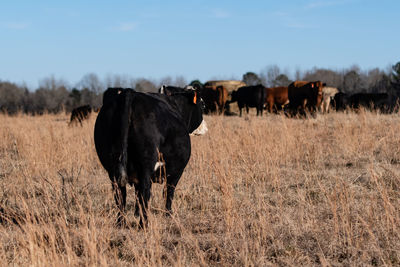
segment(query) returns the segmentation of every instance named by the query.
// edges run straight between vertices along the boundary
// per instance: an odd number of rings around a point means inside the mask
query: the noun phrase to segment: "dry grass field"
[[[163,185],[153,184],[149,225],[146,230],[138,230],[138,220],[134,215],[134,188],[128,188],[127,211],[128,227],[120,228],[115,226],[117,212],[108,176],[98,160],[93,141],[94,114],[82,127],[67,127],[67,115],[48,115],[32,117],[24,115],[12,117],[0,114],[0,265],[37,266],[90,265],[95,266],[165,266],[283,266],[314,265],[331,266],[400,265],[400,114],[383,115],[367,112],[360,113],[319,115],[316,119],[289,119],[279,115],[237,117],[205,116],[210,130],[206,136],[192,137],[192,157],[178,185],[173,206],[174,213],[171,218],[164,215]]]

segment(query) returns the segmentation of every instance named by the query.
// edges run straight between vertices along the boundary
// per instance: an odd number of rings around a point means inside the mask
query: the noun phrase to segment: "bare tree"
[[[141,92],[157,92],[158,90],[154,83],[149,80],[145,79],[138,79],[136,82],[135,89],[136,91]]]
[[[0,82],[0,111],[6,112],[12,114],[13,114],[23,109],[23,106],[25,98],[25,89],[19,87],[15,84],[7,82]]]
[[[69,88],[69,86],[68,82],[62,79],[56,79],[53,74],[50,77],[44,78],[43,79],[39,81],[39,88],[52,90],[56,90],[58,87],[62,87]]]
[[[129,77],[121,75],[113,74],[108,74],[105,79],[105,83],[106,87],[120,87],[124,88],[126,87],[130,87],[131,83],[131,79]]]
[[[96,94],[100,94],[104,89],[104,85],[103,84],[100,80],[97,75],[93,73],[89,73],[89,74],[84,75],[78,84],[78,88],[82,89],[86,88]]]
[[[286,74],[281,74],[277,76],[273,82],[272,80],[273,87],[283,86],[287,86],[292,82],[288,77]]]
[[[303,76],[304,76],[302,72],[299,68],[296,68],[295,73],[295,80],[303,80]]]
[[[281,74],[280,72],[280,68],[276,65],[269,65],[271,66],[267,66],[264,71],[260,74],[265,85],[269,87],[274,87],[274,82],[279,75]]]
[[[167,76],[160,79],[159,87],[161,87],[163,85],[172,85],[173,83],[171,76]]]
[[[258,76],[258,75],[253,72],[248,72],[244,74],[242,80],[246,85],[250,86],[257,85],[262,83],[261,79]]]
[[[343,82],[343,78],[342,74],[328,69],[322,69],[314,68],[313,70],[305,72],[304,77],[303,79],[307,81],[314,81],[319,80],[325,83],[329,86],[340,88],[342,86]]]
[[[361,92],[363,89],[366,90],[362,86],[361,78],[358,72],[354,70],[349,70],[345,75],[343,81],[343,87],[344,91],[351,93]]]
[[[178,87],[184,87],[188,84],[187,80],[183,77],[185,76],[176,76],[175,79],[174,85]]]

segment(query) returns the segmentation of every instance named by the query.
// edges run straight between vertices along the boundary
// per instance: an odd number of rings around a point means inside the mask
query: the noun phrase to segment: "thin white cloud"
[[[22,30],[27,29],[30,25],[30,23],[22,22],[6,22],[8,23],[3,23],[3,28],[14,30]]]
[[[221,19],[228,18],[231,16],[230,13],[224,10],[220,9],[213,9],[212,12],[213,17]]]
[[[134,22],[123,22],[112,28],[112,30],[120,32],[129,32],[134,30],[138,27],[138,23]]]

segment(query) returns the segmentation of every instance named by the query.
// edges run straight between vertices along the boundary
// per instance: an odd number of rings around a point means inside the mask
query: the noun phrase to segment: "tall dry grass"
[[[359,114],[331,114],[308,120],[292,119],[274,115],[258,118],[252,115],[244,118],[215,116],[206,118],[210,129],[206,136],[192,138],[192,157],[178,185],[173,205],[174,215],[168,218],[163,215],[162,185],[154,184],[149,225],[146,231],[137,229],[138,219],[134,217],[134,189],[128,189],[128,228],[116,228],[115,223],[117,213],[108,177],[97,158],[93,142],[94,116],[81,127],[67,127],[67,116],[46,115],[38,117],[0,115],[0,265],[44,266],[81,265],[103,266],[156,265],[188,266],[225,265],[247,266],[290,265],[400,265],[400,119],[398,114],[384,115],[363,112]]]

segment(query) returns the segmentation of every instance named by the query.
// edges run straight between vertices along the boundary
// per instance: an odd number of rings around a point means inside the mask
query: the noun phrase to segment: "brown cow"
[[[289,109],[292,115],[296,115],[298,112],[302,115],[306,115],[306,110],[313,114],[316,112],[318,106],[320,106],[322,99],[322,94],[323,88],[326,84],[319,81],[310,82],[306,81],[295,81],[288,86]]]
[[[228,92],[224,86],[218,86],[217,89],[217,94],[218,98],[217,102],[218,110],[219,114],[223,113],[226,104],[228,100]]]
[[[271,88],[266,88],[266,102],[265,100],[267,110],[272,114],[273,110],[276,112],[281,109],[286,105],[289,103],[288,94],[288,87],[275,87]]]
[[[205,86],[201,92],[201,95],[206,107],[205,113],[212,113],[216,112],[220,114],[222,114],[225,108],[226,103],[228,100],[228,92],[225,88],[224,86],[217,86],[214,90],[214,88],[209,86]]]

